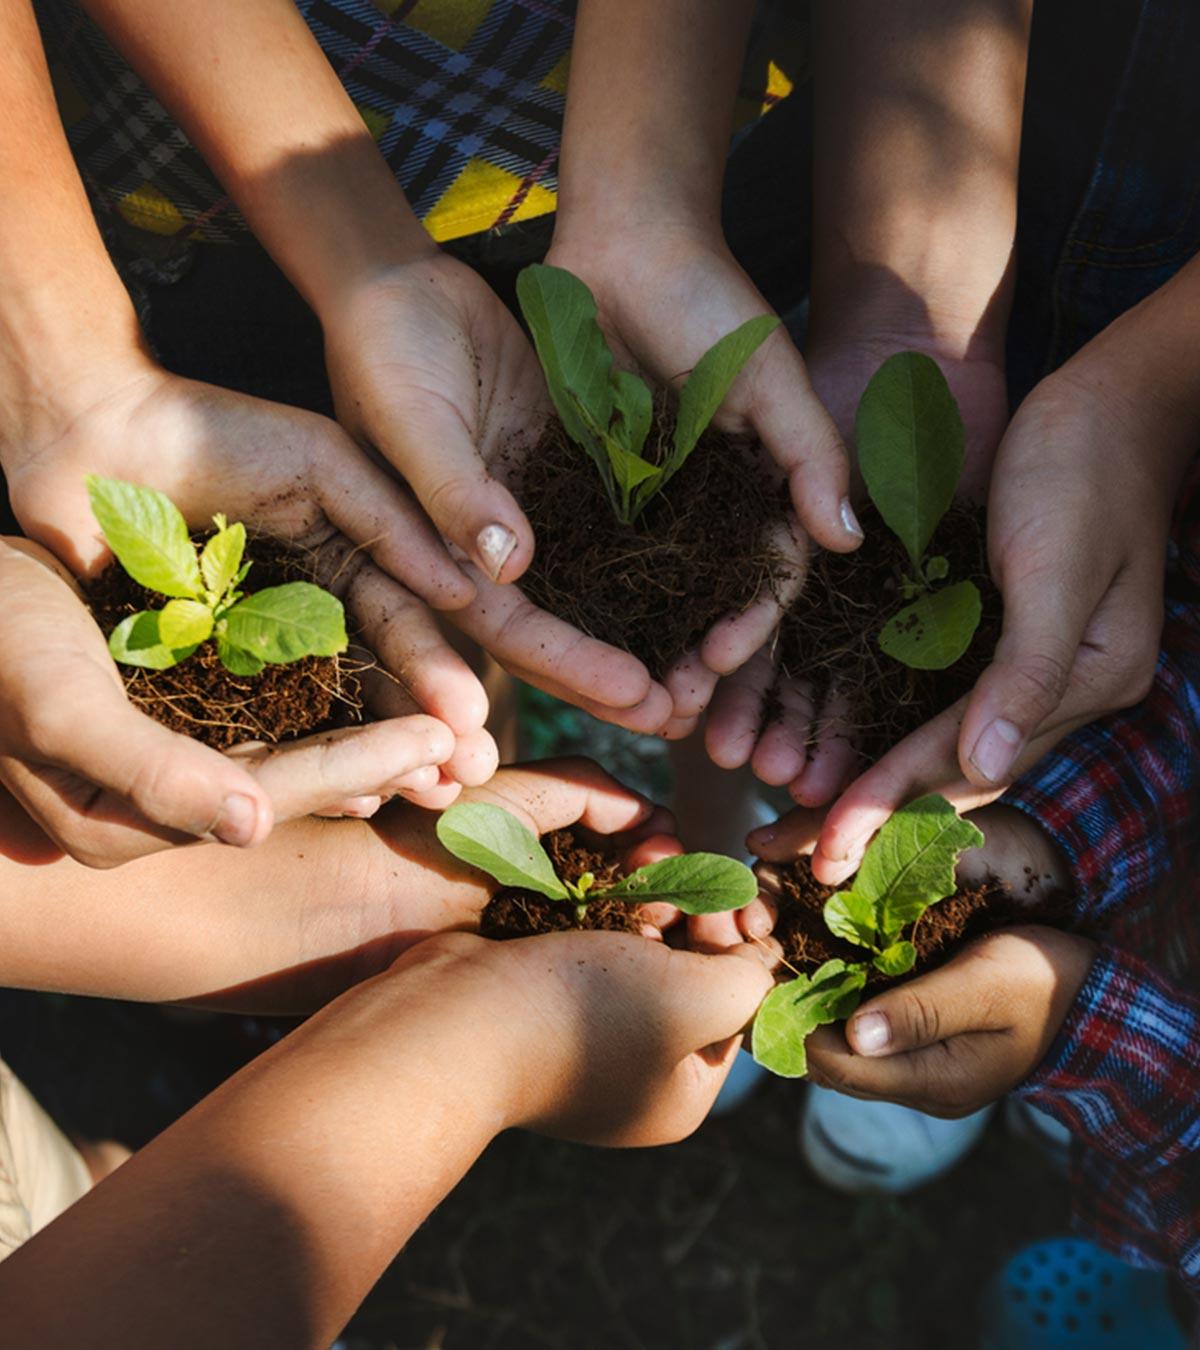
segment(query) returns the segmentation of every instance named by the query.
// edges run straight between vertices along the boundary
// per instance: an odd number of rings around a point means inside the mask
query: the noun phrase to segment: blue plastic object
[[[984,1296],[980,1350],[1187,1350],[1187,1339],[1171,1311],[1165,1274],[1131,1267],[1085,1239],[1065,1237],[1045,1240],[1022,1249],[1006,1263],[991,1282]]]

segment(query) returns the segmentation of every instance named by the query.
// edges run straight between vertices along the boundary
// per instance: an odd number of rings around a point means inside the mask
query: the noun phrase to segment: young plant
[[[805,1039],[817,1026],[845,1019],[858,1006],[871,966],[889,977],[906,974],[916,962],[916,948],[902,933],[911,931],[929,907],[955,893],[955,868],[962,851],[983,844],[983,834],[939,795],[928,795],[897,811],[882,827],[869,846],[850,889],[833,895],[824,906],[824,920],[831,933],[870,952],[870,962],[828,961],[810,975],[802,975],[773,989],[759,1009],[752,1033],[754,1059],[782,1077],[802,1077],[806,1071]]]
[[[436,829],[440,842],[456,858],[489,874],[503,886],[526,889],[573,906],[576,924],[582,924],[589,903],[601,897],[622,900],[636,905],[657,901],[668,902],[687,914],[706,914],[742,908],[757,896],[757,883],[748,866],[722,855],[697,853],[671,857],[640,868],[612,885],[600,889],[593,874],[587,872],[574,883],[559,876],[537,837],[503,808],[483,803],[463,803],[448,808],[439,818]]]
[[[246,595],[240,588],[253,564],[243,560],[247,531],[242,523],[229,524],[223,515],[214,516],[215,531],[199,552],[191,540],[185,519],[165,494],[142,486],[93,475],[86,479],[92,510],[117,561],[135,582],[167,598],[162,609],[144,610],[123,620],[109,636],[109,652],[119,663],[157,670],[168,669],[193,654],[202,643],[214,638],[219,659],[230,673],[240,676],[258,675],[266,664],[286,664],[308,656],[332,656],[347,649],[344,609],[336,598],[311,583],[293,582]]]
[[[652,423],[653,395],[646,383],[634,374],[614,369],[612,354],[597,321],[597,307],[588,286],[567,270],[540,264],[526,267],[518,277],[517,295],[544,371],[554,406],[569,437],[590,456],[598,468],[615,515],[623,524],[632,525],[651,499],[664,488],[689,457],[741,369],[780,321],[772,314],[754,317],[718,341],[698,362],[682,388],[671,442],[644,454]]]
[[[911,570],[901,578],[901,593],[910,602],[887,622],[877,640],[885,653],[911,667],[926,670],[946,669],[968,649],[981,617],[981,596],[973,581],[963,580],[946,584],[950,568],[945,556],[924,557],[933,533],[952,502],[963,465],[965,435],[959,408],[936,361],[912,351],[899,353],[886,360],[867,385],[856,414],[856,440],[859,463],[871,500],[908,554]]]

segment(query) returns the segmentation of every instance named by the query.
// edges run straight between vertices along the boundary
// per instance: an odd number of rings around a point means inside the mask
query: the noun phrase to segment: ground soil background
[[[382,1279],[347,1331],[346,1350],[795,1350],[961,1350],[977,1343],[976,1309],[981,1289],[1004,1258],[1027,1241],[1067,1229],[1067,1187],[1035,1151],[993,1124],[979,1149],[946,1179],[904,1199],[843,1197],[823,1187],[804,1170],[795,1139],[803,1087],[775,1079],[731,1115],[705,1124],[693,1138],[670,1149],[606,1152],[515,1134],[500,1137]],[[238,1017],[174,1015],[140,1006],[0,990],[0,1051],[67,1129],[142,1144],[244,1062],[286,1032],[288,1024]],[[536,695],[525,702],[528,748],[542,755],[586,748],[641,785],[664,790],[666,770],[648,740],[619,736],[597,747],[590,719]]]

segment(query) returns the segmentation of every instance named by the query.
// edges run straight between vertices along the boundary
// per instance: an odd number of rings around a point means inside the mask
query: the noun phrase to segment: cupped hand
[[[854,782],[830,811],[814,862],[814,873],[827,884],[837,884],[855,869],[869,836],[899,805],[926,792],[939,791],[963,810],[991,801],[1073,729],[1142,700],[1152,684],[1161,629],[1167,543],[1178,476],[1165,467],[1178,436],[1148,407],[1137,408],[1106,385],[1102,370],[1084,359],[1086,352],[1038,386],[1018,411],[998,453],[989,502],[988,533],[991,572],[1004,600],[1003,631],[992,662],[969,695],[911,735]]]
[[[823,806],[848,784],[858,766],[851,709],[836,684],[818,692],[802,672],[781,676],[769,648],[716,687],[706,727],[706,745],[715,764],[732,769],[748,764],[762,781],[772,786],[788,785],[795,800],[805,806]],[[883,361],[900,350],[919,350],[937,360],[962,411],[966,436],[964,468],[957,495],[963,500],[983,502],[1008,416],[1003,365],[996,355],[976,355],[967,340],[920,330],[894,332],[867,326],[852,316],[839,315],[837,335],[814,333],[806,357],[813,386],[851,448],[856,410],[865,387]],[[856,496],[864,491],[856,473]]]
[[[437,964],[440,987],[460,987],[492,1009],[510,1047],[502,1060],[506,1067],[504,1123],[567,1139],[606,1147],[644,1147],[677,1141],[694,1131],[708,1112],[736,1056],[743,1031],[773,983],[766,963],[749,948],[713,957],[674,950],[661,943],[616,933],[563,932],[495,944],[464,934],[448,934],[420,944],[393,966],[389,978],[401,979],[420,967]]]
[[[546,261],[571,270],[589,285],[597,301],[599,318],[620,365],[640,371],[657,384],[678,388],[699,359],[716,341],[749,319],[772,311],[720,239],[703,230],[664,222],[625,238],[591,232],[577,225],[561,225]],[[726,431],[760,441],[773,470],[786,477],[799,525],[819,544],[848,552],[861,542],[861,533],[848,502],[848,463],[842,440],[811,386],[802,359],[782,327],[765,340],[732,387],[714,422]],[[769,541],[781,561],[771,584],[744,612],[721,621],[708,633],[695,657],[685,659],[665,680],[675,699],[673,734],[685,734],[708,700],[717,676],[737,669],[766,642],[802,581],[807,543],[796,526],[782,523]]]
[[[217,511],[246,523],[252,538],[257,531],[283,539],[309,556],[318,580],[343,598],[355,627],[383,666],[408,689],[420,710],[447,723],[458,735],[476,734],[483,725],[488,706],[481,684],[442,636],[429,609],[467,605],[475,593],[405,489],[373,464],[334,422],[317,415],[171,375],[148,362],[130,358],[102,392],[91,391],[53,419],[51,432],[6,448],[4,464],[13,511],[27,534],[53,551],[77,576],[95,573],[110,557],[89,503],[85,480],[89,472],[132,480],[164,491],[196,529],[209,526]]]
[[[425,788],[455,753],[455,736],[447,725],[424,714],[377,723],[362,729],[312,737],[281,748],[245,747],[225,755],[168,730],[132,707],[100,631],[73,588],[68,574],[41,548],[24,540],[0,541],[0,590],[8,599],[0,614],[0,781],[63,850],[89,866],[111,866],[177,844],[201,839],[248,847],[263,840],[276,821]]]
[[[535,442],[551,406],[544,378],[530,343],[500,300],[476,273],[446,255],[432,254],[381,274],[324,315],[327,360],[340,420],[361,441],[375,448],[407,481],[442,534],[464,555],[463,584],[473,587],[474,601],[453,613],[453,622],[513,675],[602,718],[648,734],[659,731],[671,715],[670,697],[637,659],[589,637],[537,607],[511,585],[527,568],[536,545],[527,521],[505,484]]]

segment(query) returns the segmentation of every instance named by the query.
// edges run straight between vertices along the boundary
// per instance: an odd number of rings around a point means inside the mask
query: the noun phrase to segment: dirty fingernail
[[[854,1045],[860,1054],[867,1055],[878,1054],[886,1050],[891,1040],[890,1024],[886,1015],[878,1012],[867,1012],[853,1019],[852,1029]]]
[[[517,545],[517,539],[514,533],[506,527],[497,523],[492,523],[480,530],[476,541],[480,556],[492,580],[498,580],[505,564]]]
[[[1022,743],[1021,732],[1012,722],[1001,718],[991,722],[980,735],[969,757],[971,762],[983,777],[992,783],[997,783],[1007,776],[1016,759]]]
[[[224,799],[219,816],[212,829],[212,834],[223,843],[236,846],[245,846],[251,843],[256,833],[258,822],[258,807],[254,799],[242,794],[231,794]]]
[[[864,537],[864,532],[848,497],[844,497],[840,505],[840,516],[843,527],[847,533],[851,534],[861,539]]]

